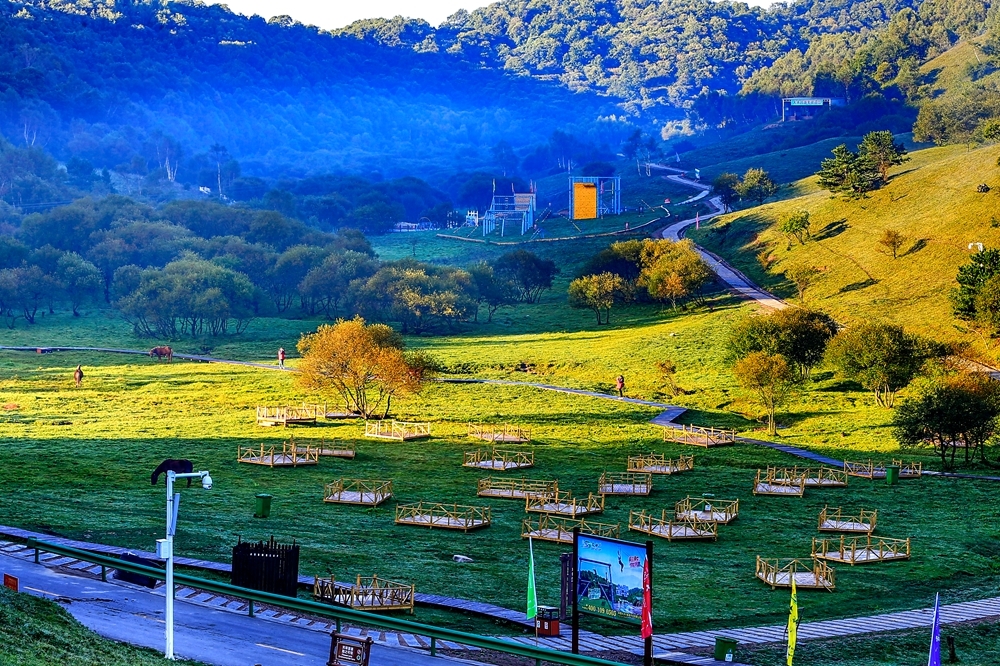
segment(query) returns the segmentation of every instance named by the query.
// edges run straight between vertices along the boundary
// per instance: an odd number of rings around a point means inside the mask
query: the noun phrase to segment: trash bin
[[[553,636],[558,637],[560,634],[560,623],[558,617],[558,608],[538,605],[535,620],[536,633],[538,636],[551,637]]]
[[[254,518],[268,518],[270,513],[271,503],[273,496],[264,493],[255,495],[255,507]]]
[[[736,641],[732,639],[721,637],[716,637],[715,642],[714,659],[718,661],[733,662],[734,660],[735,649],[737,645]]]
[[[899,482],[900,467],[896,465],[888,465],[885,469],[886,473],[885,476],[887,485],[895,485]]]

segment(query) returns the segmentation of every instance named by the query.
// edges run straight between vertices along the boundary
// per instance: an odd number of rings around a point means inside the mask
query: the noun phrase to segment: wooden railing
[[[564,492],[558,490],[550,495],[538,495],[526,497],[525,512],[547,513],[574,517],[578,515],[583,515],[604,512],[604,496],[591,493],[585,499],[573,498],[568,491]]]
[[[799,477],[805,477],[805,487],[841,487],[847,485],[848,475],[845,471],[826,467],[813,468],[793,466],[794,467],[768,467],[767,470],[774,483],[783,484],[797,485]]]
[[[607,524],[585,520],[566,518],[551,514],[541,514],[537,520],[530,518],[525,518],[522,523],[522,538],[530,538],[561,543],[573,543],[573,528],[579,528],[581,534],[586,534],[610,538],[620,538],[620,524]]]
[[[680,425],[664,427],[663,440],[705,447],[721,446],[734,444],[736,440],[736,431],[729,430]]]
[[[694,456],[686,456],[682,455],[675,459],[668,459],[662,454],[651,453],[647,455],[628,456],[627,470],[631,472],[646,472],[654,474],[674,474],[692,470],[694,466]]]
[[[238,445],[238,462],[243,463],[263,465],[268,467],[285,466],[313,465],[318,463],[319,453],[318,449],[310,446],[303,447],[287,441],[282,443],[280,449],[276,444],[268,445],[262,443],[258,445]]]
[[[844,515],[841,508],[834,508],[824,507],[819,515],[818,528],[821,531],[850,532],[860,532],[871,533],[875,528],[877,520],[877,510],[870,511],[862,509],[855,515]]]
[[[382,579],[377,576],[363,577],[359,575],[354,586],[337,583],[333,578],[327,579],[315,577],[313,597],[323,602],[350,607],[358,610],[375,611],[407,610],[413,613],[415,590],[413,585]]]
[[[660,518],[643,510],[639,511],[631,510],[627,529],[664,538],[670,541],[677,539],[717,539],[718,531],[718,523],[714,521],[707,521],[692,517],[677,519],[668,515],[667,511],[663,509]]]
[[[831,591],[835,590],[835,572],[829,565],[817,559],[806,561],[799,559],[767,559],[757,556],[755,576],[773,588],[780,587],[791,587],[791,581],[794,577],[797,587],[820,589],[825,589]]]
[[[375,420],[365,422],[365,436],[370,437],[403,441],[412,439],[425,438],[431,436],[431,424],[427,422],[410,422]]]
[[[321,438],[318,442],[299,444],[293,437],[289,437],[288,443],[295,446],[298,452],[305,452],[311,448],[316,450],[320,457],[329,457],[352,458],[356,457],[356,450],[354,444],[338,440],[334,440],[327,442],[325,438]]]
[[[534,451],[528,451],[504,450],[495,448],[491,450],[478,450],[464,453],[463,466],[501,471],[532,467],[534,463]]]
[[[468,423],[468,436],[492,442],[515,442],[526,443],[531,441],[531,429],[507,424],[499,425],[474,424]]]
[[[360,479],[339,479],[324,486],[324,501],[330,503],[357,504],[371,506],[377,506],[393,496],[392,481]]]
[[[900,467],[900,478],[919,478],[922,474],[922,462],[914,462],[906,463],[901,460],[892,459],[892,464]]]
[[[844,470],[848,475],[872,479],[882,479],[886,477],[886,467],[885,463],[875,463],[870,460],[866,462],[857,462],[845,461],[844,466]],[[906,479],[919,478],[922,474],[922,463],[918,462],[906,463],[900,460],[892,460],[892,464],[900,468],[899,478],[908,478]]]
[[[618,494],[625,495],[648,495],[652,489],[652,475],[647,472],[604,472],[599,479],[598,492],[603,495],[614,495]]]
[[[535,495],[552,495],[558,492],[558,481],[537,480],[524,478],[508,478],[487,476],[478,480],[477,487],[478,496],[518,499],[522,499]]]
[[[688,497],[675,504],[675,519],[684,519],[690,517],[695,517],[701,520],[718,522],[726,524],[737,518],[739,509],[739,500],[728,501],[703,498],[699,499]]]
[[[316,422],[318,407],[314,405],[303,405],[298,407],[290,406],[279,406],[275,407],[261,406],[256,407],[256,417],[258,425],[267,425],[297,423]]]
[[[830,538],[812,538],[812,554],[814,558],[847,563],[851,565],[891,560],[906,559],[910,558],[910,539],[896,539],[881,537],[874,537],[869,534],[865,536]]]
[[[796,477],[792,477],[785,474],[776,472],[776,468],[770,467],[765,470],[758,469],[754,485],[753,494],[760,495],[800,496],[804,494],[806,479],[805,475],[800,474]]]
[[[400,524],[430,527],[437,527],[467,531],[489,526],[491,522],[491,508],[451,504],[420,502],[416,504],[400,505],[396,506],[395,523]]]

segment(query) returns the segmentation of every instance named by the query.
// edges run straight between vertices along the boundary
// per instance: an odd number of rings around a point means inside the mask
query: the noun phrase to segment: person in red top
[[[624,396],[625,381],[623,375],[619,375],[616,379],[616,388],[620,397]]]
[[[285,351],[282,346],[278,351],[278,363],[279,367],[284,368],[284,363],[286,355]]]

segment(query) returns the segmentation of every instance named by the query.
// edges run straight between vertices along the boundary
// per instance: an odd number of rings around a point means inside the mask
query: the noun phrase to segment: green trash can
[[[263,493],[255,495],[255,507],[254,518],[268,518],[270,513],[273,496]]]
[[[723,637],[715,637],[714,659],[718,661],[730,662],[734,662],[735,649],[737,645],[737,641]]]
[[[887,485],[896,485],[899,480],[900,471],[900,467],[895,465],[888,465],[885,469],[886,473],[885,476]]]

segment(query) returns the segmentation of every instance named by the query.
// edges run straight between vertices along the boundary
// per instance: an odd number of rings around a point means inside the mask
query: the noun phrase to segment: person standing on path
[[[616,379],[616,390],[618,391],[619,397],[624,397],[625,381],[623,375],[619,375]]]
[[[286,355],[284,348],[280,347],[278,351],[278,365],[281,369],[285,367],[284,363]]]

